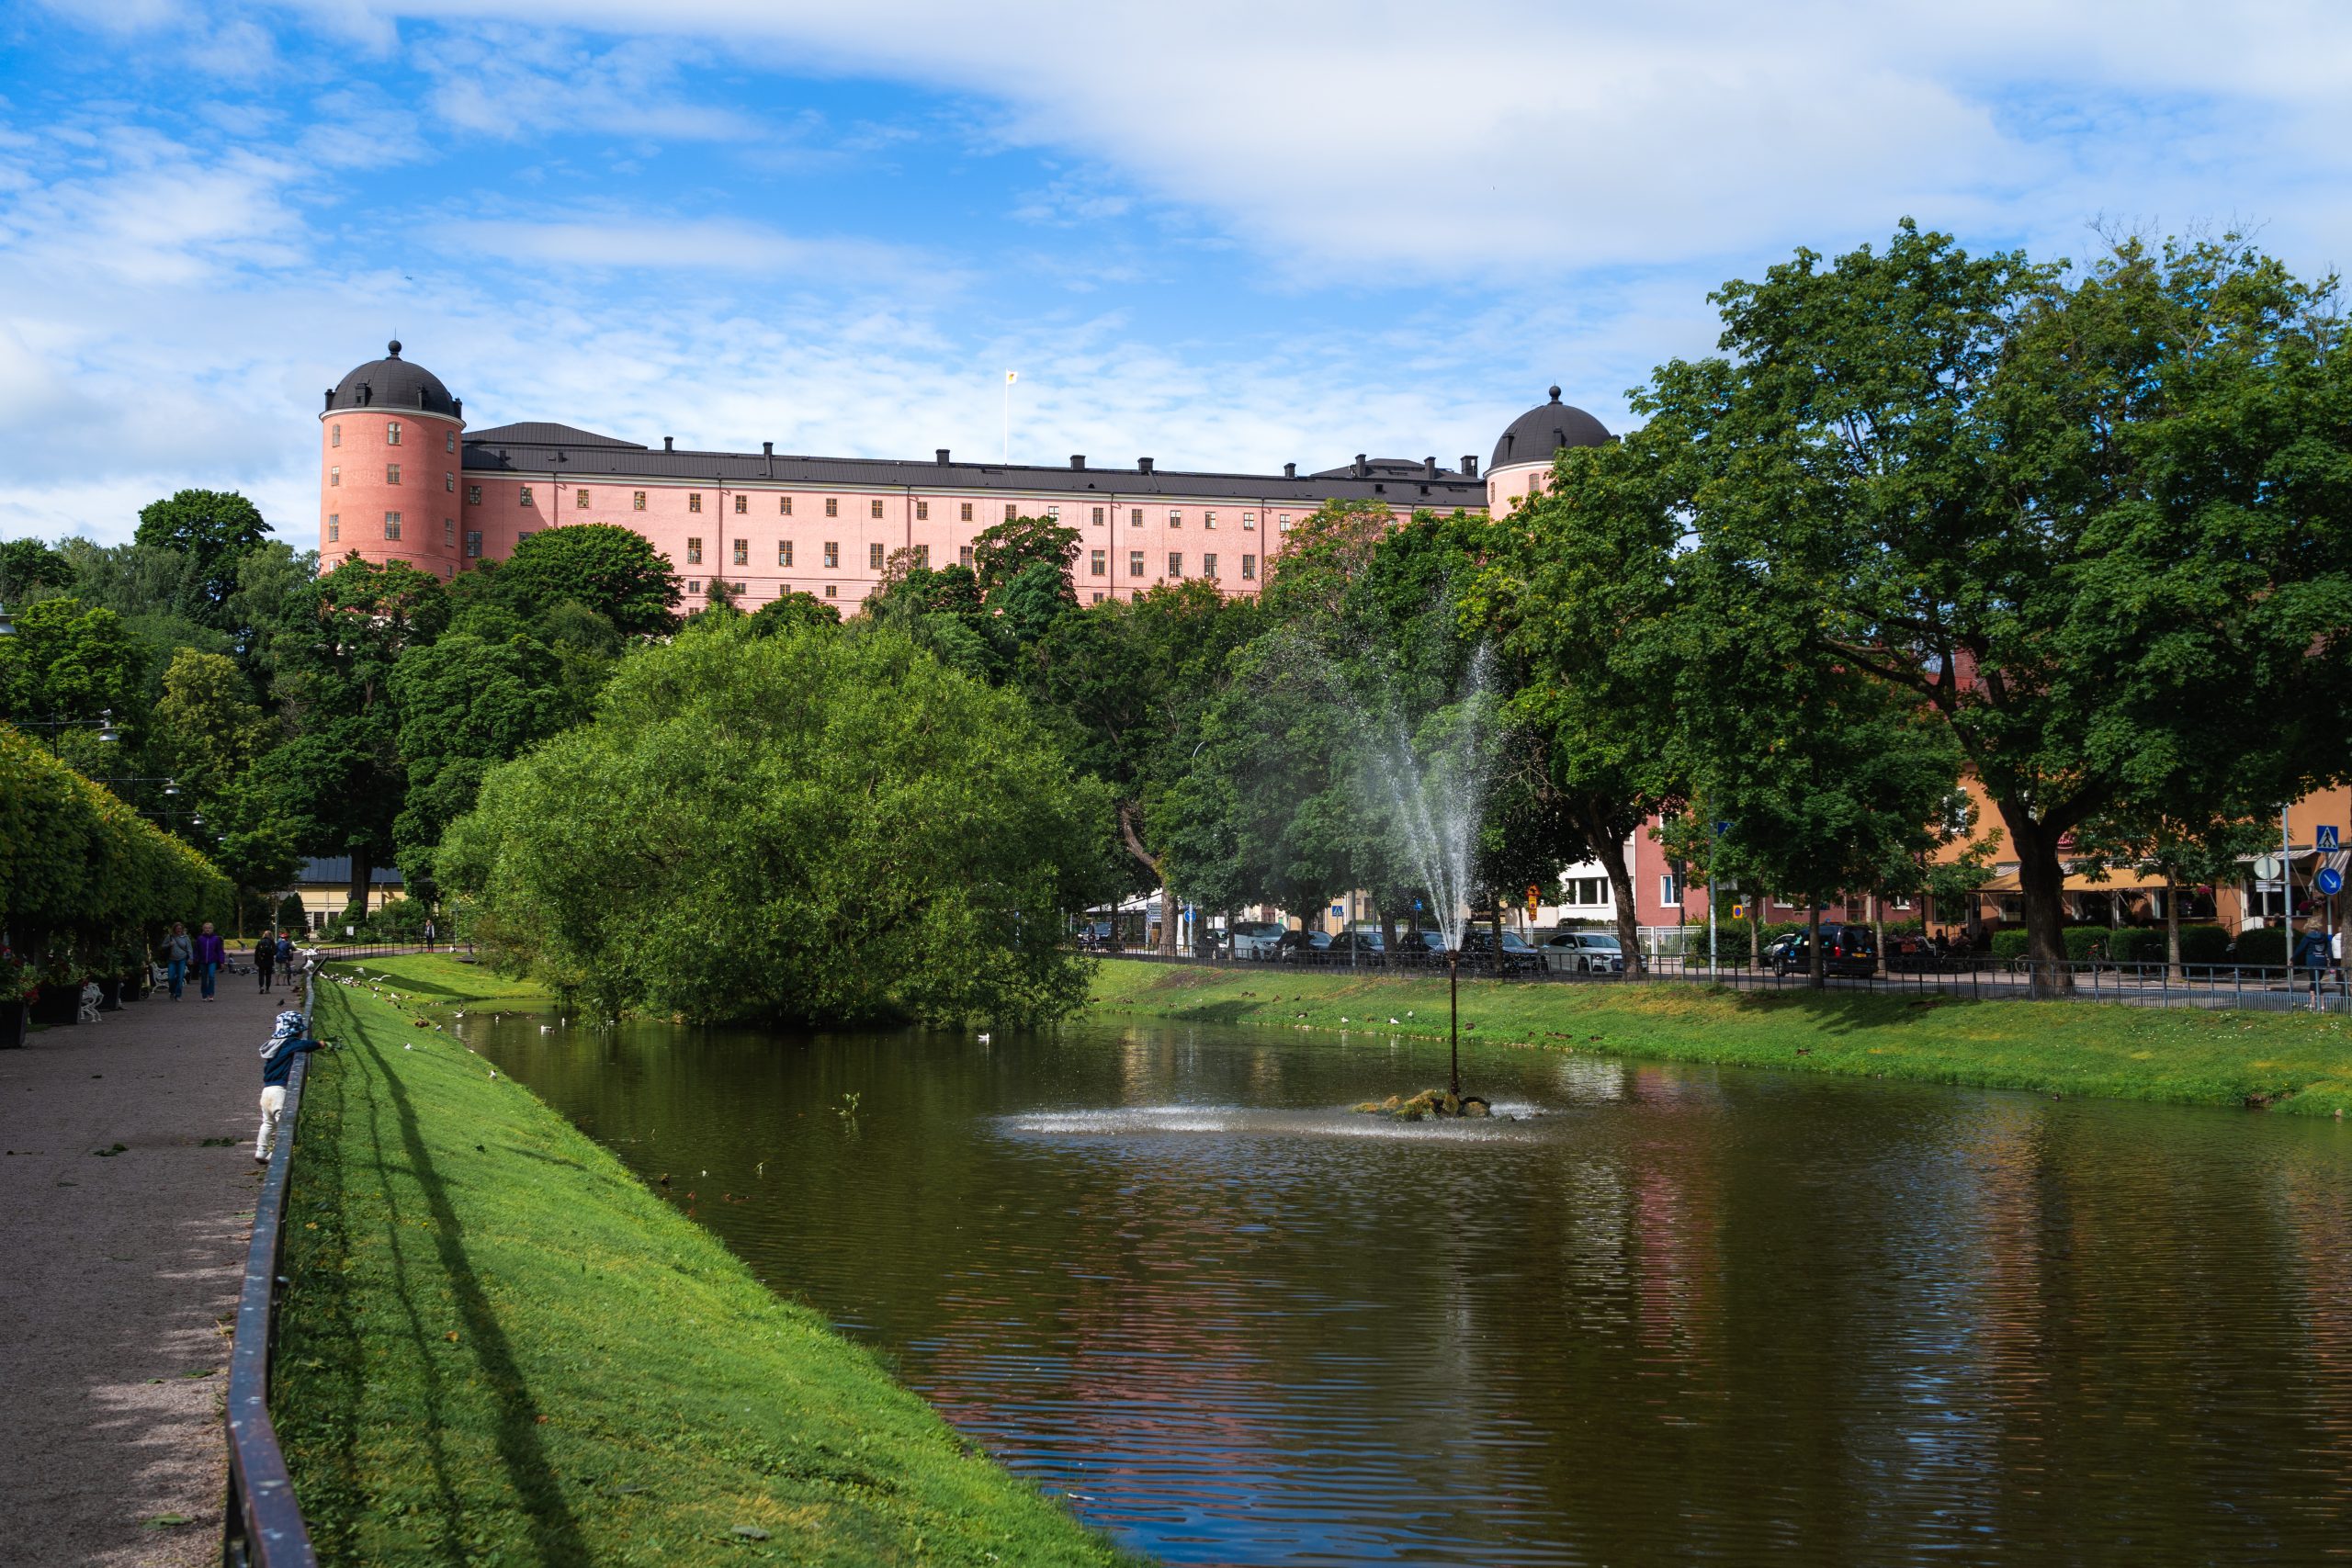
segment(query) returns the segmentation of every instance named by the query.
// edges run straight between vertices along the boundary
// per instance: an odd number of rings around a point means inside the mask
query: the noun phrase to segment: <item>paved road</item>
[[[287,993],[259,997],[253,976],[223,976],[216,1003],[154,998],[105,1016],[101,1024],[37,1032],[29,1048],[0,1055],[0,1427],[8,1437],[0,1462],[0,1561],[49,1565],[189,1565],[219,1562],[225,1463],[220,1412],[233,1315],[259,1175],[251,1155],[259,1083],[258,1045]]]

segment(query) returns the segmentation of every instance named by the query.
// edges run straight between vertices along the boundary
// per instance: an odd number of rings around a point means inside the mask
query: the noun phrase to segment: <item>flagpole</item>
[[[1017,377],[1017,372],[1008,370],[1003,377],[1003,429],[1001,462],[1009,466],[1010,398],[1011,388]]]

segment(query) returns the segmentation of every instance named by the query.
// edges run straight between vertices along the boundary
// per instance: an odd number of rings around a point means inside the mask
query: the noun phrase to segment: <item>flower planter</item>
[[[31,1006],[31,1022],[47,1027],[73,1026],[78,1022],[81,987],[79,983],[64,986],[43,984]]]
[[[124,982],[121,977],[114,976],[103,976],[95,977],[101,992],[99,1009],[102,1012],[121,1010],[123,1004]]]
[[[0,1049],[24,1048],[28,1040],[29,1010],[21,1001],[0,1001]]]

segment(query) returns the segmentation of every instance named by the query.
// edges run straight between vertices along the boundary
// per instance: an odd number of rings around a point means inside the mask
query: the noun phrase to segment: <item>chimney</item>
[[[1355,456],[1353,467],[1354,477],[1363,478],[1368,476],[1368,461],[1366,454],[1360,453]]]
[[[1084,455],[1072,455],[1070,458],[1070,468],[1074,470],[1083,470],[1086,466],[1086,460]]]
[[[462,420],[462,399],[452,399],[453,413]]]
[[[673,437],[665,435],[664,440],[664,452],[671,452],[674,450],[674,444]]]
[[[950,448],[937,448],[935,452],[936,463],[940,466],[947,466],[950,461]]]
[[[324,407],[322,412],[331,412],[333,408],[334,389],[330,388],[325,389],[324,396]]]
[[[1148,475],[1154,472],[1154,459],[1148,457],[1137,458],[1138,472]]]
[[[1424,458],[1425,473],[1424,478],[1434,479],[1438,474],[1438,463],[1434,456],[1429,456]]]
[[[773,458],[773,441],[763,441],[763,456]]]
[[[1478,477],[1478,458],[1474,455],[1464,455],[1462,459],[1462,471],[1466,478],[1475,479]]]
[[[1283,474],[1286,479],[1295,479],[1296,475],[1296,465],[1295,461],[1283,464]]]

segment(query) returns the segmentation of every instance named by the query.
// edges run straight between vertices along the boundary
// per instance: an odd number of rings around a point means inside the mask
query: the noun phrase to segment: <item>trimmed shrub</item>
[[[2284,929],[2278,925],[2239,932],[2228,960],[2243,964],[2283,967],[2287,962]]]
[[[2028,950],[2028,933],[2021,928],[1996,931],[1991,934],[1990,953],[1996,960],[2006,962],[2020,960],[2026,957]]]

